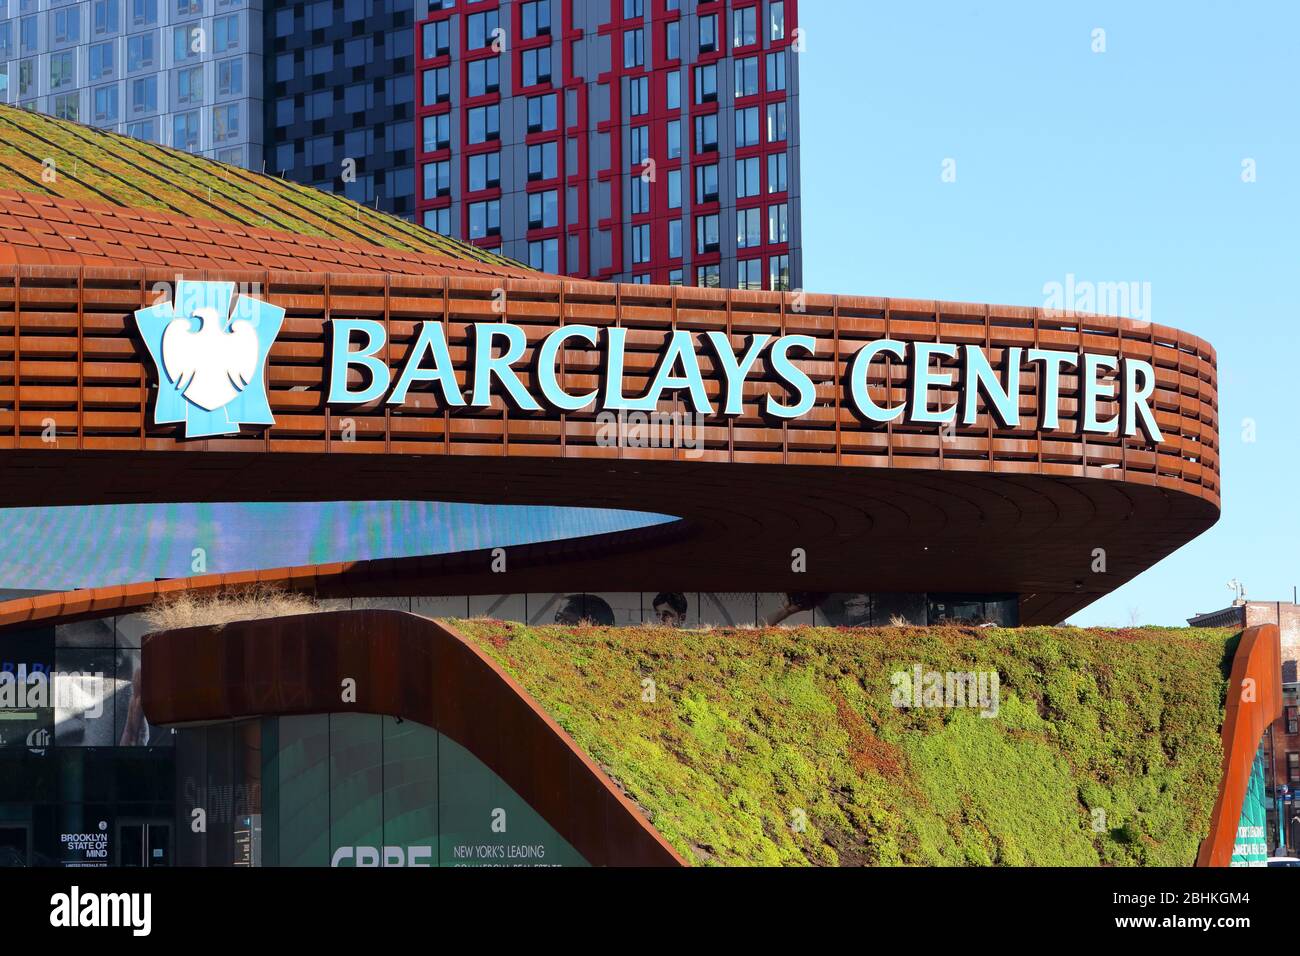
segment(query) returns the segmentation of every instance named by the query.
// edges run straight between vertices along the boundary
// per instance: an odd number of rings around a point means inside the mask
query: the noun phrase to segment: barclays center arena
[[[33,509],[209,503],[411,502],[436,504],[449,531],[424,552],[268,568],[241,566],[233,539],[214,566],[142,580],[90,579],[0,602],[0,861],[23,866],[351,866],[680,864],[681,858],[606,775],[495,661],[456,633],[455,620],[482,616],[527,623],[755,627],[770,625],[1057,624],[1193,539],[1217,521],[1220,498],[1215,350],[1199,338],[1161,325],[1018,306],[577,280],[545,273],[324,194],[150,144],[6,109],[6,167],[0,201],[0,507]],[[208,626],[160,623],[156,610],[179,597],[256,590],[313,599],[310,612]],[[105,157],[93,179],[54,188],[40,180],[43,151],[72,152],[90,138]]]

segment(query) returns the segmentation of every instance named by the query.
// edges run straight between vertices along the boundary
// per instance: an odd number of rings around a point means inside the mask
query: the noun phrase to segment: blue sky
[[[920,2],[892,3],[803,0],[801,14],[808,46],[800,61],[805,286],[816,291],[1043,305],[1045,284],[1067,280],[1150,283],[1149,319],[1203,335],[1219,349],[1224,500],[1222,521],[1201,538],[1073,619],[1080,624],[1181,624],[1189,614],[1228,603],[1227,579],[1239,577],[1255,599],[1288,599],[1300,578],[1294,544],[1300,537],[1295,489],[1300,466],[1296,400],[1285,392],[1300,332],[1290,286],[1300,260],[1300,59],[1292,48],[1300,30],[1300,5],[1289,3]],[[568,527],[559,513],[463,512],[433,504],[175,506],[153,509],[0,513],[0,588],[81,586],[187,573],[192,542],[212,540],[209,571],[428,552],[560,535]],[[634,525],[636,516],[585,516],[578,534]],[[941,181],[944,160],[955,160],[956,182]],[[1242,182],[1242,162],[1254,161],[1257,181]],[[1105,31],[1105,53],[1091,51],[1097,28]],[[1244,441],[1244,421],[1254,422],[1255,441]]]
[[[1150,283],[1150,320],[1188,330],[1209,340],[1219,352],[1223,517],[1214,529],[1071,620],[1084,624],[1181,624],[1188,615],[1228,604],[1227,580],[1239,577],[1252,598],[1289,600],[1299,577],[1300,423],[1292,378],[1300,330],[1292,285],[1300,267],[1300,76],[1300,5],[1292,3],[921,2],[873,3],[807,0],[799,5],[808,44],[800,62],[805,286],[814,291],[1043,305],[1045,284],[1067,280]],[[945,159],[956,160],[956,182],[940,181]],[[1095,28],[1105,30],[1105,53],[1091,52]],[[1255,161],[1256,182],[1242,182],[1244,159]],[[1243,440],[1245,419],[1254,420],[1256,441]]]

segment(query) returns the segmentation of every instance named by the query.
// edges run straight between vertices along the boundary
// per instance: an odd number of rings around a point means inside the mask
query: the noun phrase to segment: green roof
[[[663,628],[537,627],[480,619],[450,622],[504,667],[647,814],[658,830],[691,862],[716,865],[1194,865],[1221,781],[1221,726],[1234,633],[1222,629],[1085,630],[1070,628],[831,628],[675,630]],[[921,673],[999,673],[996,707],[901,707],[893,692]]]
[[[264,175],[174,149],[14,107],[0,105],[0,188],[122,207],[148,209],[219,223],[231,223],[341,241],[367,244],[519,268],[518,263],[472,245],[443,236],[395,216],[364,207],[345,198],[273,176]]]

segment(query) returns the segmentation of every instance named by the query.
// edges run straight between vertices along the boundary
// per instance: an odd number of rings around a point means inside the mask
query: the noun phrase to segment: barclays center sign
[[[770,419],[792,422],[810,414],[817,400],[814,382],[797,363],[816,359],[817,338],[806,334],[750,333],[738,349],[726,332],[670,330],[658,352],[645,392],[626,393],[627,328],[576,324],[560,325],[538,342],[527,364],[528,340],[524,328],[501,321],[468,323],[465,368],[454,364],[443,321],[422,321],[402,363],[389,366],[386,324],[376,319],[330,319],[326,402],[332,407],[405,404],[413,386],[433,390],[447,409],[487,408],[499,394],[515,408],[526,412],[649,412],[676,395],[696,415],[740,417],[744,387],[749,380],[775,383],[784,394],[764,394],[759,410]],[[1000,375],[981,346],[936,342],[907,342],[886,338],[867,342],[850,359],[844,384],[846,402],[865,424],[973,425],[982,405],[1002,428],[1020,428],[1021,371],[1037,373],[1040,414],[1033,426],[1046,431],[1061,429],[1062,376],[1078,375],[1078,429],[1084,433],[1133,436],[1140,430],[1149,441],[1163,442],[1151,404],[1157,381],[1152,364],[1132,357],[1019,346],[1004,348],[1004,369]],[[244,294],[234,300],[234,283],[180,281],[173,301],[138,311],[135,319],[159,374],[154,423],[184,423],[187,438],[237,433],[242,425],[273,425],[264,378],[266,358],[283,322],[284,310]],[[595,350],[600,356],[598,387],[579,392],[566,388],[561,368],[565,349]],[[905,398],[883,405],[868,388],[872,368],[888,360],[906,370]],[[708,396],[701,357],[705,355],[722,385],[716,402]],[[930,399],[931,389],[956,389],[957,401],[936,408]],[[1101,417],[1113,402],[1119,413]]]

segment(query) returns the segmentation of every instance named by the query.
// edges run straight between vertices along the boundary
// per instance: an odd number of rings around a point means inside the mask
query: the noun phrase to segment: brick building
[[[1300,683],[1290,682],[1283,685],[1283,713],[1270,727],[1263,744],[1265,755],[1269,842],[1275,855],[1300,856]]]
[[[1300,679],[1297,669],[1300,658],[1300,606],[1293,602],[1243,600],[1221,610],[1195,615],[1187,620],[1190,627],[1236,627],[1241,629],[1262,624],[1277,624],[1280,631],[1284,682],[1294,682]]]

